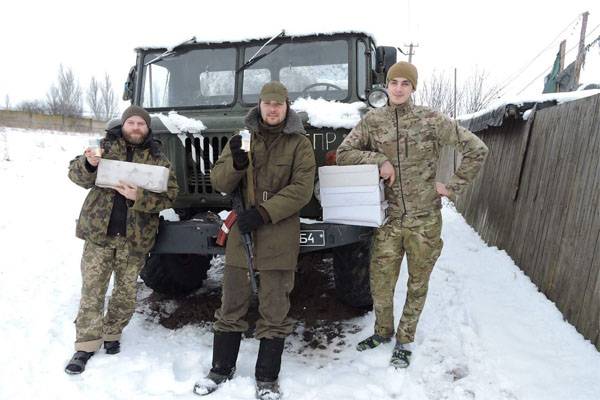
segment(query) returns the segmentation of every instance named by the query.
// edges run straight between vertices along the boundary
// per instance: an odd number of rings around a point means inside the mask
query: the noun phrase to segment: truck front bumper
[[[191,254],[214,255],[225,253],[225,248],[217,245],[216,239],[221,223],[199,219],[175,222],[161,220],[155,245],[150,253],[157,254]],[[373,234],[373,228],[367,227],[325,223],[301,223],[300,246],[300,252],[305,253],[325,250],[351,244],[362,240],[366,240]]]

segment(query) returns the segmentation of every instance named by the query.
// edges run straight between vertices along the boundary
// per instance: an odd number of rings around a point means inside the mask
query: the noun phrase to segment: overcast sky
[[[135,61],[134,47],[146,45],[171,45],[195,36],[200,41],[272,36],[282,29],[296,33],[353,29],[366,31],[374,35],[378,45],[402,46],[411,42],[418,43],[413,61],[419,69],[420,79],[426,79],[434,69],[451,72],[456,66],[459,76],[468,75],[475,66],[486,71],[491,80],[501,85],[511,82],[505,94],[516,94],[553,62],[560,39],[552,40],[567,27],[561,37],[567,39],[567,49],[576,46],[581,25],[576,20],[583,11],[589,11],[588,33],[597,27],[588,40],[600,36],[600,0],[571,0],[564,2],[548,2],[507,0],[486,2],[465,0],[443,1],[422,0],[368,1],[345,0],[341,1],[311,0],[277,2],[260,0],[194,1],[171,0],[121,1],[107,0],[96,2],[62,0],[46,1],[21,0],[2,3],[0,16],[1,59],[0,66],[0,103],[3,107],[7,93],[12,104],[28,99],[43,98],[55,78],[60,64],[72,68],[85,89],[92,75],[100,77],[107,71],[112,78],[119,96],[129,68]],[[523,94],[532,94],[541,92],[543,78],[539,78]],[[516,74],[539,53],[550,45],[548,50],[522,74]],[[568,56],[574,60],[576,49]]]

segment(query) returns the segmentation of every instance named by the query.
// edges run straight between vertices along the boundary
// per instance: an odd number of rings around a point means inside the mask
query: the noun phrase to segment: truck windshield
[[[273,80],[281,81],[288,89],[291,101],[301,97],[323,98],[329,100],[344,100],[348,97],[349,77],[348,61],[349,57],[348,42],[344,40],[322,40],[312,42],[292,41],[270,44],[261,51],[265,56],[249,67],[241,71],[243,84],[241,101],[245,104],[257,103],[261,87],[266,83]],[[196,48],[180,50],[175,54],[148,65],[144,66],[141,104],[147,108],[200,107],[231,106],[235,100],[236,86],[236,47]],[[247,45],[242,48],[245,62],[257,52],[260,47]],[[162,54],[162,50],[150,51],[144,55],[144,64]]]
[[[323,98],[329,100],[342,100],[348,97],[348,43],[343,40],[333,40],[331,41],[309,42],[294,42],[282,44],[271,44],[263,49],[264,54],[279,46],[273,52],[243,71],[243,90],[242,101],[247,104],[257,103],[261,87],[266,83],[273,80],[281,81],[288,89],[291,100],[301,97]],[[257,52],[260,46],[252,46],[244,49],[244,63]]]
[[[144,67],[144,71],[142,95],[142,105],[147,108],[209,106],[219,106],[232,104],[234,100],[235,88],[236,48],[197,49],[197,48],[161,60]],[[163,51],[158,51],[145,54],[144,63],[156,58]]]

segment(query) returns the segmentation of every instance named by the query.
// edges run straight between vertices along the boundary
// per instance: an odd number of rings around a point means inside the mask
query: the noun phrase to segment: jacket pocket
[[[292,173],[292,165],[293,159],[290,155],[290,157],[280,157],[273,160],[266,173],[270,176],[270,185],[269,189],[273,192],[277,192],[289,184]]]

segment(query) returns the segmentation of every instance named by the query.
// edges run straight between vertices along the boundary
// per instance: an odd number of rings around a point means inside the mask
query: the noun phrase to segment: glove
[[[239,134],[233,136],[229,141],[229,146],[231,153],[233,161],[233,165],[236,170],[243,170],[247,168],[249,163],[248,154],[241,149],[241,137]]]
[[[239,230],[243,234],[250,233],[266,223],[259,211],[255,208],[251,208],[240,213],[237,220]]]

